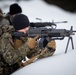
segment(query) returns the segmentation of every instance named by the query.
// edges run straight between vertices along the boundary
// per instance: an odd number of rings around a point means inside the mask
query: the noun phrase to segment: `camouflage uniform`
[[[38,45],[36,48],[32,49],[30,49],[25,45],[26,41],[29,41],[28,38],[24,37],[20,37],[21,42],[22,40],[22,45],[21,43],[20,47],[16,48],[14,48],[11,44],[9,40],[9,38],[12,38],[11,33],[14,29],[13,26],[7,25],[8,24],[4,25],[5,24],[1,25],[0,26],[0,75],[9,75],[13,72],[19,68],[20,68],[19,62],[20,64],[21,62],[25,57],[26,56],[29,58],[31,58],[36,55],[40,53],[41,51],[38,47]],[[38,58],[42,58],[47,57],[53,55],[53,54],[55,51],[56,50],[51,48],[49,49],[41,56]]]
[[[16,64],[15,64],[12,66],[10,67],[5,61],[2,55],[1,50],[1,46],[0,49],[0,75],[11,75],[9,74],[13,72],[11,71],[13,71],[17,68],[20,67]],[[13,29],[13,27],[8,25],[0,25],[0,44],[2,39],[1,38],[1,37],[4,33],[8,31],[10,33]],[[11,67],[12,67],[14,68],[12,69]]]
[[[17,69],[19,68],[19,65],[16,63],[10,66],[8,65],[9,64],[5,62],[7,61],[5,61],[1,52],[1,46],[0,49],[0,75],[9,75]],[[13,31],[14,30],[13,26],[7,25],[9,24],[8,20],[4,18],[2,12],[0,12],[0,44],[2,39],[1,40],[1,36],[6,32],[10,32],[9,33]]]
[[[7,31],[7,32],[1,35],[1,37],[0,37],[0,53],[1,53],[1,57],[2,57],[1,60],[3,63],[2,58],[4,59],[4,63],[6,63],[6,66],[5,65],[3,65],[3,68],[2,65],[0,67],[2,67],[2,69],[1,70],[3,69],[3,71],[5,71],[5,72],[3,72],[3,75],[6,72],[9,73],[10,72],[9,70],[9,66],[11,69],[10,69],[11,71],[14,71],[14,69],[16,70],[12,65],[16,65],[16,64],[18,65],[19,68],[19,65],[17,64],[17,62],[21,62],[27,54],[31,50],[25,45],[25,43],[17,49],[15,49],[11,45],[9,40],[9,38],[11,38],[11,34],[8,33]],[[8,70],[8,71],[5,71],[5,70]],[[6,69],[6,68],[8,68]],[[13,69],[14,68],[14,69]],[[9,71],[9,72],[8,72]],[[11,72],[12,73],[12,72]],[[7,75],[8,75],[8,74]]]
[[[8,73],[5,75],[8,75],[16,70],[20,67],[17,63],[22,61],[25,57],[26,55],[29,59],[30,58],[40,53],[39,48],[38,47],[34,49],[29,49],[25,44],[27,40],[28,42],[27,38],[24,38],[24,42],[23,43],[20,47],[16,49],[13,47],[12,46],[9,40],[10,37],[11,39],[11,34],[9,32],[5,32],[7,33],[2,34],[0,38],[0,50],[1,56],[2,57],[4,61],[1,61],[2,63],[2,65],[0,65],[1,68],[0,69],[1,71],[0,74],[3,70],[3,75],[4,75],[4,73]],[[50,50],[46,50],[48,51],[44,53],[40,58],[41,58],[53,55],[54,51],[56,50],[54,49]],[[4,64],[3,63],[6,63],[6,65]],[[16,65],[18,67],[15,67]],[[3,60],[1,58],[0,59]],[[14,64],[15,66],[13,66]],[[10,72],[9,70],[10,68]]]

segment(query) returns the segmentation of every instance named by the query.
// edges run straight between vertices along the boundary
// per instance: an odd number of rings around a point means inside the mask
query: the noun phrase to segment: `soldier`
[[[9,12],[6,14],[6,18],[9,20],[10,24],[11,25],[12,25],[12,21],[11,23],[13,16],[15,16],[17,14],[22,13],[22,9],[21,6],[20,6],[16,3],[12,4],[11,4],[9,8]]]
[[[22,46],[20,42],[22,42],[22,40],[20,41],[21,40],[16,40],[15,42],[15,38],[13,42],[15,43],[12,45],[10,44],[12,44],[10,40],[12,38],[11,34],[7,31],[8,32],[3,33],[0,38],[0,60],[1,58],[0,63],[0,74],[3,75],[9,75],[13,72],[20,67],[20,63],[25,57],[30,50],[29,48],[30,46],[29,44],[28,47],[24,41]],[[27,31],[27,27],[28,29],[30,24],[29,25],[29,21],[27,17],[23,15],[22,18],[19,19],[23,19],[20,21],[22,22],[21,26],[16,28],[16,30],[20,28],[20,29],[25,28]],[[32,42],[33,46],[36,42]],[[17,46],[19,43],[20,45],[17,47]],[[16,43],[17,41],[17,45]],[[26,42],[26,39],[25,40]]]
[[[30,38],[32,39],[28,40],[28,37],[15,37],[13,38],[10,33],[6,32],[7,33],[2,34],[1,38],[0,39],[1,39],[0,44],[0,53],[2,54],[0,54],[2,58],[1,60],[4,64],[5,63],[7,64],[3,66],[3,65],[0,66],[1,72],[0,71],[1,75],[3,73],[3,75],[5,75],[4,73],[6,72],[9,73],[9,74],[6,74],[9,75],[10,74],[16,70],[20,67],[21,67],[22,61],[25,57],[26,56],[29,58],[31,58],[36,55],[40,53],[40,49],[38,47],[38,43],[35,38],[37,38],[37,36],[34,38]],[[30,27],[30,23],[28,17],[26,15],[22,14],[18,14],[15,16],[14,17],[12,21],[13,25],[15,29],[15,31],[24,33],[25,34],[26,34]],[[50,42],[47,44],[48,48],[46,49],[48,49],[40,58],[46,57],[50,56],[54,54],[56,48],[55,41],[52,41],[52,43]],[[10,67],[10,71],[9,69]]]
[[[12,22],[13,22],[13,25],[15,29],[15,31],[22,32],[25,34],[27,31],[23,29],[26,28],[22,26],[24,26],[24,19],[22,18],[23,16],[23,14],[20,14],[15,17],[14,18]],[[38,57],[41,58],[47,57],[53,55],[56,49],[56,45],[55,41],[52,41],[48,43],[49,48],[50,47],[47,51],[48,52],[44,53],[42,56]],[[28,58],[31,58],[38,54],[40,51],[39,50],[41,49],[38,48],[38,44],[37,47],[30,51],[27,55]],[[28,43],[31,44],[32,46],[32,42],[29,41],[30,39],[28,37],[28,42],[27,45]],[[18,46],[16,42],[16,47],[19,47],[19,43]],[[28,30],[30,29],[28,28],[27,28]],[[27,24],[27,19],[26,22]],[[24,36],[23,38],[25,38]],[[25,25],[26,25],[26,24],[25,23]],[[31,43],[29,43],[29,42],[30,42]],[[38,43],[38,42],[37,41],[37,43]]]

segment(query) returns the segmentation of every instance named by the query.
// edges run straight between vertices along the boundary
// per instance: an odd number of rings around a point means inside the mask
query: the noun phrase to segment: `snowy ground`
[[[61,40],[56,41],[57,45],[57,49],[53,56],[51,57],[46,58],[36,61],[36,62],[29,65],[21,69],[20,69],[12,74],[13,75],[76,75],[76,34],[74,37],[73,35],[74,45],[75,49],[73,50],[72,51],[71,42],[69,44],[68,52],[65,54],[64,54],[68,38],[63,39],[65,40],[59,41]],[[41,18],[42,20],[42,22],[51,22],[53,19],[55,22],[60,21],[68,21],[68,23],[64,24],[66,23],[56,24],[58,25],[57,28],[66,29],[70,29],[70,28],[72,25],[75,31],[76,29],[76,20],[75,22],[76,18],[76,13],[73,13],[67,12],[61,9],[60,8],[53,5],[49,5],[45,3],[41,0],[30,0],[32,1],[28,1],[24,2],[25,1],[19,2],[19,4],[22,8],[24,14],[26,14],[29,18],[31,23],[32,22],[39,22],[41,21],[35,19],[37,18]],[[8,6],[13,3],[15,2],[12,1],[10,2],[6,2],[3,4],[8,4]],[[7,9],[2,10],[6,13],[8,11],[8,7]],[[2,7],[1,4],[2,4],[1,2],[0,7]]]

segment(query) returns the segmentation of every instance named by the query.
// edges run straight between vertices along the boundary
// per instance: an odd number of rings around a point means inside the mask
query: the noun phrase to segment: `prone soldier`
[[[1,62],[0,63],[2,62],[2,64],[0,64],[0,72],[2,75],[9,75],[15,71],[19,68],[23,66],[20,65],[22,64],[22,60],[25,59],[25,56],[29,57],[27,58],[31,58],[35,56],[36,56],[36,55],[41,53],[41,50],[39,49],[37,40],[38,36],[35,37],[30,39],[29,41],[28,38],[29,37],[15,37],[11,35],[11,32],[10,34],[7,30],[7,32],[3,33],[0,38],[0,57],[1,55],[0,60]],[[23,14],[18,14],[14,16],[12,20],[12,21],[15,31],[20,32],[22,32],[24,34],[28,33],[27,32],[30,28],[30,24],[29,20],[27,16]],[[54,53],[56,49],[56,45],[55,41],[50,41],[52,42],[47,43],[47,48],[46,52],[42,54],[39,58],[43,58],[45,57],[52,56]],[[4,62],[4,66],[3,64]]]

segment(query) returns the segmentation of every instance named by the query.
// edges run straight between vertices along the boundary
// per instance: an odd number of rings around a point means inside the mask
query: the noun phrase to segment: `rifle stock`
[[[26,66],[34,62],[35,61],[42,55],[47,51],[47,48],[44,48],[41,52],[41,53],[33,57],[24,63],[22,63],[22,66]]]

